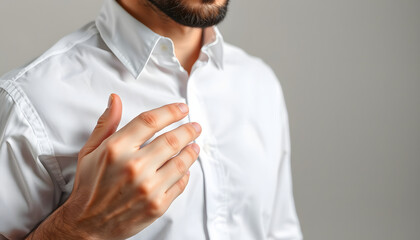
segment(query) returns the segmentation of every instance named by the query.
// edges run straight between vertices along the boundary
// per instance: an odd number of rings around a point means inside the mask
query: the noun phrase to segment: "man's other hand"
[[[188,123],[180,126],[155,138],[152,142],[141,148],[139,147],[163,128],[185,117],[188,113],[188,108],[186,104],[173,103],[142,113],[115,133],[121,119],[122,105],[119,95],[111,94],[108,107],[100,118],[89,139],[79,153],[78,161],[73,190],[68,200],[44,221],[28,238],[37,239],[124,239],[134,235],[148,226],[163,214],[174,200],[184,191],[189,179],[189,168],[198,157],[199,147],[194,143],[187,145],[199,136],[202,130],[198,123]]]

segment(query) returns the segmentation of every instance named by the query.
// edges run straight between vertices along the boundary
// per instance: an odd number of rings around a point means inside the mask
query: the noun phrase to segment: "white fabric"
[[[202,134],[194,141],[201,146],[200,156],[190,169],[191,177],[185,192],[176,199],[165,214],[151,225],[130,239],[171,239],[175,240],[228,239],[302,239],[293,199],[290,164],[290,149],[288,116],[280,84],[270,68],[264,62],[224,42],[216,26],[205,29],[202,51],[189,77],[175,57],[172,41],[153,32],[128,14],[113,0],[106,0],[96,21],[65,37],[40,57],[22,68],[11,72],[1,78],[0,87],[0,236],[12,239],[22,238],[67,199],[72,189],[78,153],[93,129],[99,116],[105,111],[108,95],[113,92],[119,94],[123,103],[123,114],[120,128],[142,112],[174,102],[186,102],[190,109],[188,117],[163,129],[145,143],[146,145],[157,136],[185,123],[195,121],[202,125]]]

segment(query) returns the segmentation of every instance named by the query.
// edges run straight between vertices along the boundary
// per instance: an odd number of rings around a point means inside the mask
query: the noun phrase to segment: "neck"
[[[170,38],[174,42],[175,53],[178,60],[184,69],[190,74],[193,65],[199,56],[202,43],[202,28],[194,28],[181,25],[171,19],[146,0],[118,0],[118,3],[131,15],[153,31],[162,36]]]

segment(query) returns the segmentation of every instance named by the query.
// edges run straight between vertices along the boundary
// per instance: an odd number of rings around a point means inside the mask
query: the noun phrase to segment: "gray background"
[[[275,71],[282,84],[289,113],[292,142],[292,163],[295,199],[305,238],[318,240],[355,239],[420,239],[420,77],[420,0],[326,0],[310,1],[288,0],[232,0],[230,12],[224,23],[220,26],[225,39],[264,59]],[[61,37],[93,19],[97,14],[102,1],[62,0],[12,1],[0,0],[0,74],[25,63],[44,51]]]

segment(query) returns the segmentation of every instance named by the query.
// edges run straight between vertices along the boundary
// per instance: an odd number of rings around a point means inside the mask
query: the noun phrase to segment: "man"
[[[96,21],[65,37],[41,56],[26,66],[3,76],[0,85],[0,132],[1,136],[0,155],[1,204],[0,233],[3,238],[18,239],[138,239],[301,239],[301,232],[293,201],[290,167],[290,151],[288,117],[280,85],[270,68],[260,60],[224,42],[215,25],[224,19],[229,0],[106,0]],[[108,106],[102,114],[104,102],[109,95]]]

